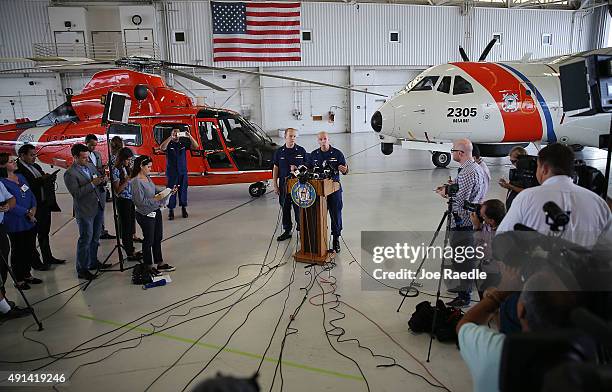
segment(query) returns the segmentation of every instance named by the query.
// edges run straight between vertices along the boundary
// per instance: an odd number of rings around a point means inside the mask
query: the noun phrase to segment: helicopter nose
[[[373,115],[371,119],[371,126],[375,132],[379,133],[382,129],[382,115],[380,111],[376,111]]]

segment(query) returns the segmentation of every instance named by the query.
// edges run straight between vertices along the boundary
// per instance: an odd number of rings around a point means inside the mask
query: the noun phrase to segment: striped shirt
[[[474,203],[480,203],[484,197],[486,192],[485,180],[485,176],[481,167],[471,159],[460,166],[457,178],[454,182],[459,185],[459,189],[453,200],[452,210],[454,219],[451,220],[451,227],[471,227],[472,225],[470,218],[470,211],[463,208],[465,200]]]

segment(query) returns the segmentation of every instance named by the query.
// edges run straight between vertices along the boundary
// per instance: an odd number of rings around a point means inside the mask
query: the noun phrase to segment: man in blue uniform
[[[291,238],[292,223],[291,216],[291,208],[293,208],[297,225],[297,229],[299,232],[299,207],[292,202],[291,196],[286,187],[286,179],[292,171],[301,165],[307,165],[308,163],[306,150],[302,147],[296,144],[297,130],[289,127],[285,132],[285,144],[275,152],[273,160],[273,183],[276,194],[279,195],[279,202],[282,207],[282,215],[283,233],[276,240],[281,241]]]
[[[188,215],[186,208],[187,204],[188,174],[186,153],[188,149],[197,149],[199,145],[189,132],[181,132],[178,128],[174,128],[168,138],[161,143],[160,148],[166,152],[166,159],[167,163],[166,167],[167,187],[171,189],[178,185],[179,204],[182,208],[182,217],[187,219]],[[169,212],[168,216],[169,220],[174,220],[174,209],[176,205],[176,194],[171,194],[168,204]]]
[[[344,156],[341,151],[331,146],[328,132],[318,132],[317,137],[320,148],[311,152],[310,157],[312,167],[320,167],[329,166],[333,169],[332,179],[336,182],[340,182],[340,173],[346,175],[349,169]],[[331,219],[331,231],[333,238],[333,249],[336,253],[340,252],[339,238],[341,234],[342,226],[342,209],[343,205],[342,196],[342,188],[327,197],[327,204]]]

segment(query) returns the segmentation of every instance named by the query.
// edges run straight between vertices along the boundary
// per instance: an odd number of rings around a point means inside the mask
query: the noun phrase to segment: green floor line
[[[283,360],[282,365],[312,372],[334,376],[345,379],[364,381],[362,376],[347,374],[310,366],[290,361]],[[132,330],[137,332],[148,333],[155,332],[151,329],[145,328],[129,324],[124,324],[117,322],[108,320],[104,320],[84,315],[76,315],[80,318],[96,322]],[[196,342],[195,340],[164,333],[156,333],[152,336],[157,336],[180,342],[192,344]],[[261,355],[254,353],[247,352],[225,347],[223,351],[254,359],[262,359]],[[195,343],[201,347],[218,350],[221,349],[221,346],[200,342]],[[277,363],[279,361],[277,358],[263,357],[264,361],[273,363]]]

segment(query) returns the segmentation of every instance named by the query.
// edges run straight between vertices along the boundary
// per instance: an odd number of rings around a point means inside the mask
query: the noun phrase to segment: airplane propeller
[[[495,44],[497,40],[496,38],[493,38],[488,44],[485,48],[480,56],[478,61],[484,61]],[[463,61],[468,62],[470,61],[468,56],[463,47],[459,45],[459,50],[461,57]]]

